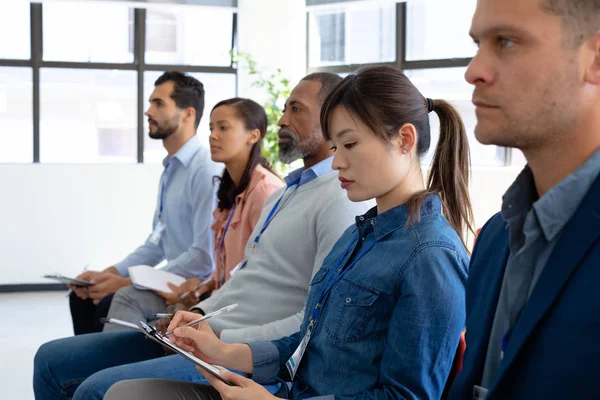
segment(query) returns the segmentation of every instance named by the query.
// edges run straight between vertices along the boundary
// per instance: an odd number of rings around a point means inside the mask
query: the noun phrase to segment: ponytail
[[[440,134],[427,181],[427,192],[436,194],[441,198],[444,216],[459,235],[466,248],[466,238],[469,233],[474,234],[473,215],[468,186],[469,185],[470,157],[468,140],[464,124],[457,110],[445,100],[433,100],[433,111],[438,115],[440,122]]]

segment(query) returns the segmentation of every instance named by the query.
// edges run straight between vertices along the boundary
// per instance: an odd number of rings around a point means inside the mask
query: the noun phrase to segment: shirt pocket
[[[365,339],[368,334],[366,327],[368,322],[374,313],[374,305],[380,294],[377,290],[360,283],[342,278],[333,288],[326,305],[329,309],[325,328],[334,343],[342,343],[359,341]]]
[[[308,296],[307,296],[305,312],[303,320],[303,325],[308,325],[309,322],[312,316],[312,313],[322,292],[325,280],[331,268],[321,267],[314,276],[311,281]]]

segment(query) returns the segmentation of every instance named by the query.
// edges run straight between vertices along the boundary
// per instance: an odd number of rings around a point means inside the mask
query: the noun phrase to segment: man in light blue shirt
[[[202,82],[178,72],[166,72],[156,81],[154,90],[150,98],[150,106],[146,113],[150,127],[149,136],[162,142],[169,155],[162,161],[165,168],[161,177],[152,233],[144,243],[122,261],[102,271],[86,271],[77,278],[91,281],[95,284],[88,288],[73,288],[70,302],[75,334],[95,332],[103,330],[98,318],[105,317],[110,303],[112,314],[119,315],[119,302],[136,300],[152,309],[165,307],[165,297],[170,298],[168,294],[135,289],[129,277],[128,268],[137,265],[156,265],[167,260],[164,270],[188,279],[194,277],[203,279],[213,271],[213,234],[211,228],[213,210],[216,206],[214,176],[220,175],[222,166],[211,161],[209,151],[200,145],[195,134],[204,109],[204,91]],[[118,291],[115,296],[111,304],[112,295]]]

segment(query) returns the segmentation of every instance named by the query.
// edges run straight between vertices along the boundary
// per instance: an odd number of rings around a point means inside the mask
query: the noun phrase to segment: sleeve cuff
[[[248,343],[252,353],[253,361],[253,369],[252,378],[255,382],[263,384],[271,383],[276,381],[280,369],[279,352],[276,346],[271,341],[262,341],[260,342]]]
[[[129,277],[128,266],[122,262],[114,265],[114,266],[118,271],[121,277]]]

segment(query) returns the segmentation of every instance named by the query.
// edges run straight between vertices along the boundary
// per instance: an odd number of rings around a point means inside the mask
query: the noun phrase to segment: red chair
[[[466,349],[465,331],[463,331],[460,336],[459,342],[457,348],[450,373],[442,395],[441,400],[447,399],[452,385],[462,368],[464,354]]]

